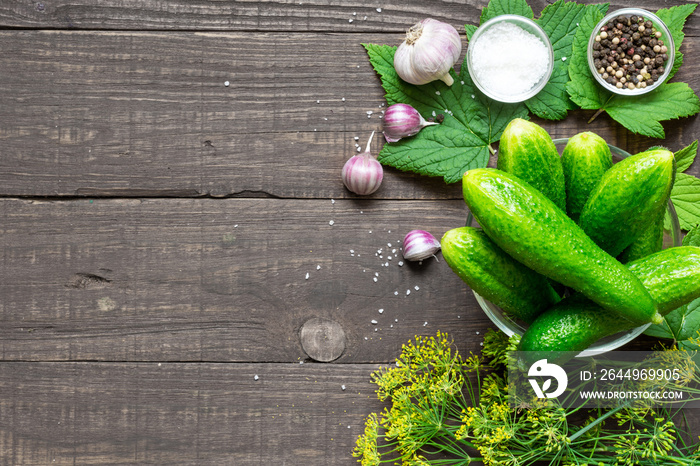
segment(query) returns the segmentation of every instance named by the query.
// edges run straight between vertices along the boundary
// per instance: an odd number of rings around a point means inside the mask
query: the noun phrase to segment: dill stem
[[[614,409],[599,417],[594,421],[571,436],[569,437],[569,441],[572,442],[589,430],[602,422],[609,417],[613,415],[617,412],[624,408],[628,404],[622,404]]]

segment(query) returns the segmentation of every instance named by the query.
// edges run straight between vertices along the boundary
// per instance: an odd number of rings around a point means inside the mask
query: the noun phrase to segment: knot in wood
[[[308,356],[316,361],[325,362],[329,362],[334,360],[341,356],[345,348],[345,334],[341,326],[336,322],[327,319],[317,318],[312,318],[304,323],[300,332],[300,337],[303,349]]]

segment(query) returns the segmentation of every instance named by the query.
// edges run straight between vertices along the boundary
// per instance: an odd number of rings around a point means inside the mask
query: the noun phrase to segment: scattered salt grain
[[[226,87],[229,87],[230,83],[229,81],[225,81],[224,84]]]
[[[378,278],[379,274],[378,272],[377,272],[375,272],[375,276],[377,276]]]
[[[440,91],[435,91],[435,94],[439,96],[441,95]]]
[[[398,291],[396,291],[395,290],[394,295],[398,295]]]
[[[461,85],[464,85],[466,83],[464,81],[460,81]]]
[[[346,100],[344,97],[340,100],[343,102],[347,101]]]
[[[257,375],[255,375],[254,378],[254,380],[257,380],[255,381],[259,380],[259,376]]]
[[[307,272],[305,276],[305,279],[308,280],[310,276],[311,275]]]
[[[374,331],[377,332],[378,330],[379,329],[375,328]]]
[[[346,390],[346,386],[345,385],[341,385],[341,390],[344,390],[342,391]]]
[[[351,23],[353,22],[353,19],[350,19],[348,20],[350,24]]]
[[[478,335],[481,333],[478,331],[474,332]]]
[[[318,264],[316,267],[316,270],[320,270],[321,268],[320,264],[319,266]]]
[[[319,104],[320,104],[320,100],[317,100],[316,103]]]
[[[424,327],[428,325],[428,323],[426,320],[423,325]]]
[[[403,265],[403,261],[400,261],[399,260],[398,265],[402,267]]]
[[[334,204],[335,204],[335,200],[333,199],[331,199],[331,203]]]
[[[376,282],[378,281],[377,277],[373,277],[373,281]]]
[[[335,220],[330,220],[329,223],[330,226],[333,226],[335,222],[333,221]]]
[[[412,290],[408,289],[407,288],[406,293],[407,296],[410,295],[411,291]]]
[[[378,323],[378,321],[373,319],[372,321],[371,319],[371,323],[374,325],[377,325]]]
[[[398,318],[396,318],[395,321],[396,322],[398,323]]]
[[[353,16],[356,16],[358,14],[355,12],[353,12]]]
[[[358,141],[359,139],[358,135],[357,137],[356,135],[354,138],[355,141]]]
[[[567,59],[567,57],[562,57],[562,61],[566,61]]]
[[[380,13],[382,12],[382,8],[376,8],[376,10],[379,14]]]
[[[381,314],[383,314],[384,310],[383,308],[381,309],[380,309],[377,311]]]
[[[417,291],[420,289],[419,286],[414,286],[414,289]]]
[[[357,152],[359,152],[361,151],[361,147],[357,147],[356,151],[357,149]]]

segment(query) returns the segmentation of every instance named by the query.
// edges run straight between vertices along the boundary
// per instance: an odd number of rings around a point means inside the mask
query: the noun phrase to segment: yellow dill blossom
[[[378,452],[377,448],[378,444],[379,424],[376,413],[372,413],[366,418],[364,434],[358,437],[355,448],[353,452],[353,457],[359,457],[362,466],[375,466],[380,464],[381,456]]]

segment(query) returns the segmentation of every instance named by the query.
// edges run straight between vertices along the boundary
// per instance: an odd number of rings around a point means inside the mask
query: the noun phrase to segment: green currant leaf
[[[692,164],[696,156],[698,148],[698,140],[696,140],[688,146],[676,152],[674,155],[677,167],[677,172],[683,172],[689,168]]]
[[[505,14],[512,14],[524,16],[530,19],[534,19],[534,14],[531,8],[525,0],[491,0],[487,6],[482,9],[482,13],[480,19],[480,24],[481,24],[497,16]]]
[[[671,194],[671,200],[677,213],[680,225],[683,230],[690,230],[694,227],[700,224],[700,179],[684,173],[677,173],[676,178]]]
[[[563,0],[559,0],[543,9],[540,19],[535,20],[538,24],[547,34],[553,47],[554,67],[550,80],[542,91],[525,103],[530,111],[539,117],[552,120],[559,120],[565,118],[569,110],[575,107],[570,100],[566,89],[566,85],[569,79],[568,70],[574,34],[571,33],[576,30],[581,20],[593,10],[603,12],[607,10],[607,5],[593,5],[587,6]]]
[[[426,119],[442,113],[445,118],[442,124],[424,128],[418,135],[403,139],[397,143],[385,145],[378,156],[380,162],[402,170],[433,176],[442,176],[447,183],[458,182],[465,170],[487,166],[491,143],[498,141],[505,126],[514,118],[527,118],[527,108],[522,104],[505,104],[493,101],[477,91],[468,74],[466,64],[462,65],[460,76],[453,75],[455,82],[451,87],[438,80],[421,86],[408,84],[399,78],[393,66],[393,58],[396,48],[384,45],[364,44],[371,63],[381,80],[388,104],[405,103],[414,107]]]
[[[682,244],[685,246],[691,246],[700,247],[700,225],[697,225],[691,229],[686,235],[683,240]]]
[[[680,346],[689,349],[689,348],[700,349],[698,345],[700,325],[700,298],[686,305],[682,306],[666,315],[663,323],[650,326],[644,333],[654,337],[671,339]]]
[[[467,41],[470,41],[474,33],[477,29],[478,27],[475,25],[465,25],[465,30],[467,37]]]
[[[590,35],[604,14],[599,11],[582,20],[573,38],[571,62],[569,66],[569,74],[570,80],[566,87],[571,99],[583,109],[606,111],[609,116],[632,132],[662,139],[665,135],[661,121],[690,116],[700,112],[700,100],[686,83],[666,83],[650,93],[635,97],[621,96],[607,91],[594,80],[587,61],[587,46]]]
[[[683,55],[680,51],[680,47],[685,37],[683,30],[686,20],[693,12],[698,5],[690,3],[683,5],[676,6],[666,9],[658,10],[656,14],[667,26],[673,38],[675,47],[675,58],[672,70],[667,80],[670,80],[675,74],[683,62]]]

